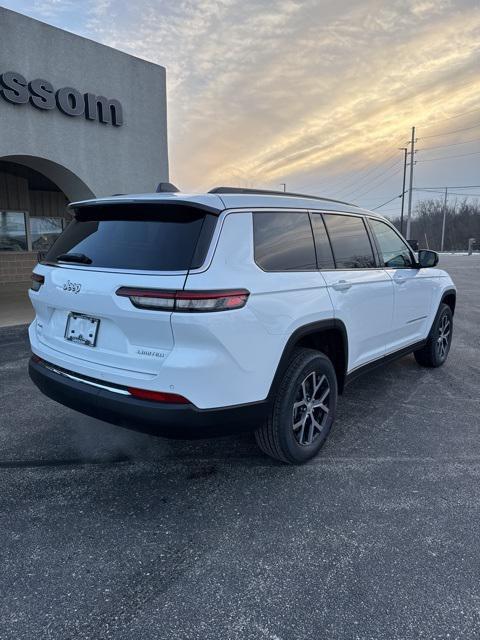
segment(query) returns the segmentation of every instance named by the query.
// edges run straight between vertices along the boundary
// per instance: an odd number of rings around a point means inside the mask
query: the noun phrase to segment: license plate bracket
[[[74,312],[68,314],[65,332],[65,339],[75,343],[90,347],[96,347],[100,319],[95,318],[87,315]]]

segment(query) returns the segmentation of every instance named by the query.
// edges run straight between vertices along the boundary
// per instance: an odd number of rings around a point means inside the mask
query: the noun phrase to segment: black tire
[[[414,352],[415,359],[419,365],[426,367],[434,368],[443,365],[447,358],[450,348],[453,332],[453,315],[449,306],[442,303],[438,311],[425,346]]]
[[[336,374],[333,365],[327,356],[315,350],[304,348],[300,348],[295,351],[279,385],[272,403],[270,414],[263,426],[255,432],[256,441],[261,450],[272,458],[291,464],[301,464],[314,457],[325,442],[335,418],[338,390]],[[294,429],[294,420],[298,426]]]

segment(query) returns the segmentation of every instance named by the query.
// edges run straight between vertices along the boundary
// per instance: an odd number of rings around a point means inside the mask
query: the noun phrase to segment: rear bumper
[[[215,409],[199,409],[193,405],[181,405],[165,404],[136,398],[132,396],[94,386],[89,382],[70,379],[68,374],[77,377],[76,373],[65,371],[33,356],[29,362],[29,375],[36,386],[48,397],[64,405],[89,416],[120,426],[150,434],[173,438],[198,438],[224,435],[257,428],[266,417],[268,410],[268,402],[262,402]]]

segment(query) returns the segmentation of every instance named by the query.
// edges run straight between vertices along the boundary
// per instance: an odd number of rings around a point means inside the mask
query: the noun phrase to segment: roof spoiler
[[[218,216],[224,210],[224,206],[218,207],[209,205],[204,203],[174,198],[170,199],[148,199],[138,198],[127,200],[113,200],[103,199],[75,202],[68,205],[68,208],[76,218],[78,215],[85,216],[95,215],[95,210],[104,214],[108,212],[113,218],[116,212],[120,211],[124,214],[136,211],[140,213],[144,212],[148,209],[152,214],[167,209],[181,213],[188,209],[193,210],[198,210]]]

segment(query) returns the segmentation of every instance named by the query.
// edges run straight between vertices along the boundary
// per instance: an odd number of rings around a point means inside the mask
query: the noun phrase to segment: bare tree
[[[465,199],[461,201],[455,201],[448,204],[446,214],[445,240],[444,247],[446,251],[463,251],[467,249],[469,238],[476,238],[478,250],[480,247],[480,200],[469,201]],[[427,240],[429,248],[439,250],[441,245],[442,224],[444,211],[443,199],[423,200],[417,204],[411,224],[411,239],[417,240],[420,247],[425,247]],[[391,221],[400,230],[400,217]]]

